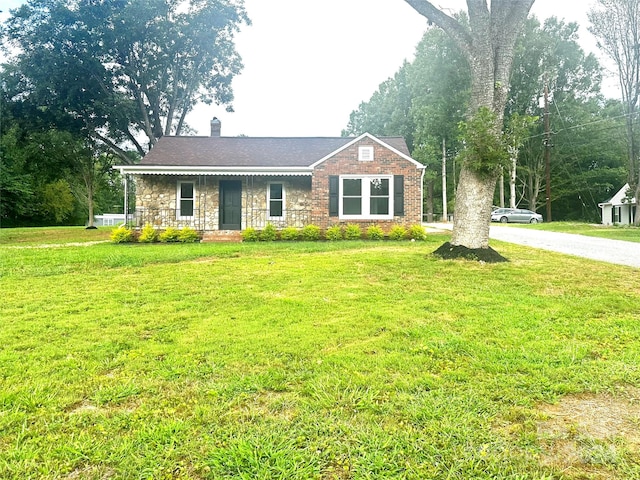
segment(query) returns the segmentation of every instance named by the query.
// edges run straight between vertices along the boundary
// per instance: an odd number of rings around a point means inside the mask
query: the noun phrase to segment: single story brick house
[[[627,197],[630,189],[628,182],[611,198],[604,202],[597,204],[601,208],[602,222],[603,225],[633,225],[636,213],[636,199]]]
[[[260,229],[271,223],[278,228],[314,224],[323,229],[335,224],[358,223],[363,229],[374,223],[388,230],[393,224],[412,225],[421,223],[424,166],[410,157],[405,140],[400,137],[376,137],[367,133],[355,138],[340,137],[320,138],[220,137],[220,122],[214,118],[211,123],[212,134],[208,137],[166,136],[161,138],[139,164],[116,166],[127,182],[136,182],[135,211],[128,214],[128,221],[140,226],[150,224],[158,228],[188,226],[202,232],[243,230],[249,227]]]

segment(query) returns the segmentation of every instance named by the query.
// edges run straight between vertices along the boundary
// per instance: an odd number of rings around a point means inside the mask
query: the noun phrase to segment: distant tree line
[[[115,164],[135,162],[145,154],[161,136],[190,132],[186,117],[196,104],[214,102],[232,109],[233,94],[230,81],[242,70],[241,60],[235,49],[234,36],[242,24],[249,23],[242,3],[224,0],[117,0],[98,2],[91,0],[30,0],[12,13],[0,30],[2,45],[10,59],[1,69],[0,184],[0,221],[3,226],[83,222],[83,217],[91,223],[94,212],[123,210],[120,181],[110,167]]]
[[[493,205],[511,204],[544,212],[546,183],[544,157],[545,143],[543,97],[545,84],[548,88],[551,161],[550,184],[553,220],[599,221],[598,203],[610,197],[627,179],[625,127],[625,110],[619,101],[605,98],[601,92],[602,68],[594,55],[584,53],[578,42],[578,25],[551,17],[543,23],[530,16],[517,43],[510,90],[504,117],[504,138],[515,167],[504,168],[504,182],[498,182]],[[470,95],[470,74],[468,65],[451,38],[438,28],[430,27],[416,49],[415,59],[404,64],[393,77],[382,83],[372,97],[353,111],[343,135],[356,135],[366,131],[378,135],[401,135],[405,137],[414,158],[427,165],[425,211],[437,219],[442,215],[442,171],[443,143],[445,147],[449,212],[455,211],[454,192],[460,169],[459,155],[463,148],[460,126],[465,123]],[[467,21],[462,14],[457,17],[462,22]]]

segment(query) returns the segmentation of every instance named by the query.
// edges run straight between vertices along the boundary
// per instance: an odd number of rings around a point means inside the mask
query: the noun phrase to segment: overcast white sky
[[[405,60],[412,60],[416,46],[425,31],[426,21],[403,0],[334,0],[312,1],[290,0],[245,0],[245,6],[253,24],[238,35],[236,45],[246,67],[233,83],[235,97],[233,114],[216,105],[198,107],[188,118],[189,124],[201,135],[209,135],[209,120],[215,115],[222,121],[222,136],[338,136],[348,122],[350,113],[363,101],[367,101],[382,82],[394,74]],[[586,29],[587,23],[586,12],[593,4],[593,0],[536,0],[531,12],[542,19],[552,15],[580,23],[583,48],[589,52],[596,52],[595,42]],[[436,5],[456,11],[465,8],[464,0],[434,0]],[[8,9],[23,4],[23,0],[3,0],[1,19],[6,19]]]

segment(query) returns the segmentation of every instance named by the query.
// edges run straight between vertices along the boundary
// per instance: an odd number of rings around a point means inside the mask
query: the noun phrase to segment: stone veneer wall
[[[211,225],[218,226],[218,201],[219,195],[218,180],[208,176],[194,177],[179,177],[167,175],[138,175],[136,179],[136,211],[138,226],[148,223],[158,228],[176,227],[181,228],[188,226],[197,230],[212,230]],[[193,181],[195,186],[194,217],[187,219],[177,219],[176,214],[178,190],[178,181]]]
[[[158,228],[176,227],[181,228],[188,226],[200,231],[219,230],[219,180],[237,180],[238,178],[213,176],[183,177],[156,175],[138,175],[136,179],[136,207],[138,226],[149,223]],[[290,226],[300,227],[309,222],[311,207],[311,177],[271,177],[253,176],[241,178],[242,184],[242,230],[248,227],[263,228],[269,221],[279,228]],[[177,181],[193,181],[195,185],[194,219],[176,219]],[[269,182],[283,183],[285,194],[285,205],[286,213],[283,221],[267,218],[267,186]]]
[[[422,172],[411,162],[368,138],[364,138],[316,167],[312,180],[312,197],[313,203],[312,222],[324,230],[330,226],[351,223],[359,224],[364,230],[373,224],[380,225],[386,232],[395,224],[407,226],[420,224],[422,220]],[[346,174],[379,175],[404,175],[404,216],[397,216],[392,220],[341,220],[337,217],[329,217],[329,176]],[[374,161],[358,161],[358,150],[359,146],[374,146]]]
[[[311,209],[311,178],[307,176],[270,177],[254,176],[247,179],[244,191],[248,207],[244,211],[243,222],[246,226],[261,229],[265,227],[270,222],[277,228],[283,228],[288,226],[301,227],[310,223]],[[284,191],[285,210],[283,218],[268,218],[268,183],[282,183]]]

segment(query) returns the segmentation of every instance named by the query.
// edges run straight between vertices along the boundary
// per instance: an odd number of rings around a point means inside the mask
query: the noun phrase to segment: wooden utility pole
[[[443,137],[442,146],[442,190],[443,208],[443,212],[442,221],[445,222],[448,220],[447,203],[447,191],[446,168],[446,145],[445,140]]]
[[[544,132],[545,130],[544,145],[545,173],[546,181],[546,222],[552,222],[551,203],[551,190],[550,181],[551,183],[550,166],[551,139],[549,106],[549,95],[548,86],[545,82],[544,91]]]

